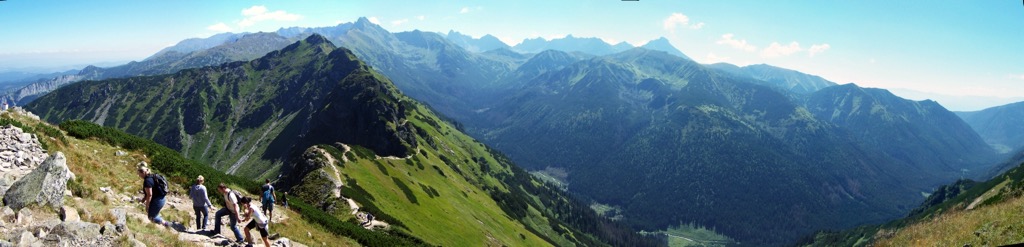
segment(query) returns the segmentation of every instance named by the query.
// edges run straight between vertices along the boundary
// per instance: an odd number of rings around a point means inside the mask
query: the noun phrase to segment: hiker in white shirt
[[[252,219],[245,227],[245,241],[251,244],[254,243],[250,232],[253,228],[257,228],[261,236],[265,246],[271,246],[268,237],[269,220],[254,203],[253,205],[251,198],[241,198],[240,202],[243,212],[243,218],[242,222]]]

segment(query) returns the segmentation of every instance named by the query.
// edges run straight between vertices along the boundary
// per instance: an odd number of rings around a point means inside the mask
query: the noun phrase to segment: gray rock
[[[115,152],[115,156],[123,156],[127,155],[126,151],[118,150]]]
[[[101,226],[97,224],[89,222],[82,222],[65,222],[54,227],[50,235],[57,235],[67,239],[76,240],[89,240],[101,235]]]
[[[5,206],[1,208],[0,209],[0,222],[4,223],[5,224],[10,223],[14,223],[17,219],[17,215],[15,211],[9,207]]]
[[[132,247],[146,247],[146,245],[140,241],[136,239],[132,238],[130,241],[132,245]]]
[[[37,243],[41,242],[43,246],[57,246],[61,243],[64,238],[61,236],[54,234],[50,234],[40,238],[41,241],[37,242]],[[68,242],[73,242],[70,240],[68,240]]]
[[[126,209],[122,207],[117,207],[119,208],[113,208],[109,210],[110,214],[114,217],[114,223],[118,232],[123,232],[127,229],[126,226],[127,211]]]
[[[32,210],[28,209],[17,210],[15,224],[22,225],[27,225],[31,223],[33,219],[33,215]]]
[[[17,242],[19,247],[28,247],[34,245],[32,244],[38,241],[38,239],[34,236],[33,236],[31,232],[25,231],[20,235]]]
[[[0,247],[11,247],[15,246],[10,242],[5,240],[0,240]]]
[[[284,247],[288,247],[293,246],[288,238],[282,238],[277,240],[271,245]]]
[[[101,234],[105,236],[114,236],[120,233],[120,232],[116,230],[116,226],[109,221],[105,221],[100,225],[102,226],[100,230]]]
[[[66,190],[67,180],[73,176],[66,164],[66,158],[60,151],[49,157],[37,168],[27,175],[16,181],[6,193],[3,200],[5,204],[9,206],[13,209],[20,209],[32,203],[37,203],[41,205],[46,205],[56,208],[63,206],[63,192]]]
[[[27,228],[30,232],[34,232],[37,238],[43,238],[47,236],[57,225],[61,224],[61,221],[56,219],[50,219],[52,220],[47,220],[40,222],[33,222],[31,226]]]
[[[59,212],[59,216],[62,221],[66,222],[70,222],[81,221],[81,219],[77,210],[73,208],[66,206],[64,206],[60,208]]]

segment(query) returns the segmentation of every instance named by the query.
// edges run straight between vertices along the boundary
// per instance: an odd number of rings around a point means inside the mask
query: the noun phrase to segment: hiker
[[[196,217],[196,227],[197,231],[205,230],[208,221],[209,211],[213,206],[207,194],[207,189],[204,185],[205,178],[200,174],[196,179],[196,184],[191,187],[189,195],[193,203],[193,207]]]
[[[252,219],[245,227],[245,241],[253,245],[252,237],[250,232],[253,228],[257,228],[260,233],[263,243],[267,246],[271,246],[268,237],[269,218],[262,214],[251,202],[251,198],[242,198],[240,202],[244,213],[244,217],[243,222]]]
[[[224,184],[222,183],[218,185],[218,190],[224,197],[225,206],[215,213],[215,221],[214,228],[210,235],[220,234],[221,218],[224,216],[229,216],[229,225],[238,243],[243,241],[242,235],[237,226],[237,224],[240,218],[238,203],[240,197],[238,192],[233,191]]]
[[[264,214],[268,215],[268,219],[272,219],[274,203],[276,202],[275,191],[274,187],[271,184],[269,179],[265,179],[265,184],[261,188],[263,193],[262,198],[262,209]]]
[[[163,180],[162,176],[156,174],[152,174],[146,162],[139,162],[137,173],[142,180],[143,178],[143,186],[144,196],[141,203],[146,207],[147,216],[152,222],[166,226],[170,223],[165,221],[159,216],[159,214],[165,204],[166,190],[166,180]]]
[[[288,197],[288,192],[286,191],[287,192],[283,192],[282,199],[282,204],[285,209],[289,208],[288,207],[288,202],[287,195]]]

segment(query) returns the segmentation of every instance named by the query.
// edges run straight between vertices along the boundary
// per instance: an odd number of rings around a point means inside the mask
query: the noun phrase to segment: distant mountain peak
[[[380,30],[384,29],[378,25],[372,22],[368,19],[365,17],[361,17],[354,23],[353,28],[358,29],[382,29]]]
[[[315,33],[313,33],[303,41],[312,45],[327,44],[331,44],[331,42],[325,37],[319,34]]]
[[[671,42],[666,38],[662,36],[657,39],[652,40],[640,47],[646,49],[665,52],[675,56],[678,56],[689,60],[693,60],[687,56],[671,44]]]
[[[634,46],[626,42],[620,42],[614,45],[610,44],[602,39],[594,37],[577,37],[570,34],[560,38],[556,38],[549,40],[540,37],[524,39],[521,43],[513,47],[514,50],[525,53],[537,53],[548,49],[559,50],[569,52],[582,52],[593,55],[605,55],[612,54],[634,48]]]
[[[509,46],[494,36],[489,34],[486,34],[479,38],[473,38],[472,36],[458,32],[450,29],[447,34],[442,34],[443,37],[455,44],[471,52],[481,52],[499,49],[507,49],[511,47]]]
[[[372,22],[366,17],[359,17],[355,23],[358,24],[368,24],[366,23],[372,24]]]

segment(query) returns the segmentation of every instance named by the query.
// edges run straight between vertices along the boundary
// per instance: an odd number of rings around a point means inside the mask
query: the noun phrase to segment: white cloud
[[[738,40],[733,38],[735,34],[729,33],[722,35],[720,40],[715,43],[722,44],[730,46],[734,48],[750,52],[756,51],[758,49],[755,46],[748,44],[746,40]]]
[[[668,17],[663,20],[663,28],[667,31],[675,33],[674,32],[677,27],[693,29],[699,29],[701,28],[706,24],[702,22],[691,25],[689,24],[690,20],[687,16],[680,13],[673,13]]]
[[[869,58],[869,63],[874,64],[877,62],[875,58],[871,58],[870,60]]]
[[[415,18],[421,21],[425,20],[426,16],[422,15],[420,15]]]
[[[393,25],[391,26],[398,26],[403,24],[409,21],[408,19],[398,19],[400,20],[396,20],[389,22]]]
[[[830,49],[830,45],[826,43],[827,44],[813,45],[808,49],[808,55],[809,57],[813,57],[817,54],[825,51],[829,49]]]
[[[760,53],[762,57],[769,58],[792,55],[797,52],[803,51],[805,49],[800,47],[799,43],[794,41],[786,45],[782,45],[777,42],[774,42],[767,47],[763,49]]]
[[[237,23],[238,25],[243,28],[254,25],[259,22],[266,21],[295,21],[303,18],[303,16],[286,12],[282,10],[270,11],[264,6],[260,5],[256,5],[242,10],[242,14],[245,18]]]
[[[461,14],[465,14],[470,12],[472,10],[468,7],[463,7],[460,11],[459,13]]]
[[[707,64],[712,64],[716,63],[725,62],[731,58],[729,57],[721,57],[713,53],[710,53],[710,51],[706,57],[706,60],[705,60]]]
[[[222,33],[225,32],[231,32],[232,28],[222,22],[209,26],[205,29],[209,30]]]
[[[380,22],[379,18],[375,17],[376,16],[372,16],[367,18],[371,23],[379,25],[380,23]]]
[[[1024,80],[1024,74],[1010,74],[1008,77],[1012,79],[1020,80]]]

